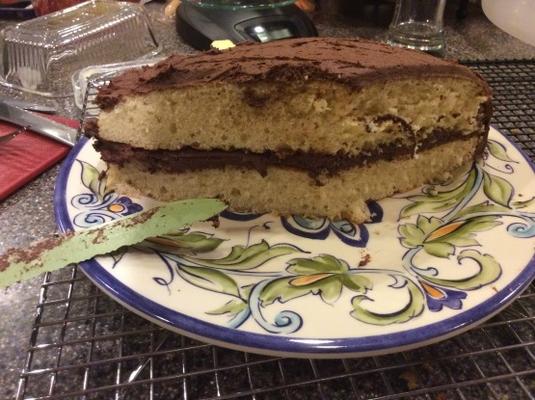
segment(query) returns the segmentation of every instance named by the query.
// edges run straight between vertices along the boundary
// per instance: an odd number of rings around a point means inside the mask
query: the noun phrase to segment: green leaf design
[[[92,165],[86,162],[81,160],[76,160],[81,164],[82,172],[81,176],[81,180],[84,186],[90,190],[95,196],[102,197],[105,193],[105,186],[103,182],[99,178],[100,172]]]
[[[487,201],[475,205],[463,208],[460,212],[456,214],[456,220],[460,219],[465,216],[473,214],[482,213],[499,213],[506,212],[510,211],[510,209],[501,205],[491,204]]]
[[[434,213],[444,211],[452,208],[462,200],[470,191],[475,183],[476,176],[476,172],[473,168],[463,182],[456,187],[450,190],[440,191],[436,191],[434,188],[428,189],[426,194],[411,196],[406,198],[413,203],[404,207],[399,215],[402,219],[416,214],[427,213]]]
[[[424,244],[424,250],[429,254],[436,257],[447,258],[452,255],[455,251],[455,247],[451,244],[446,242],[438,242],[434,243],[428,243]]]
[[[475,238],[476,233],[491,229],[502,224],[498,220],[499,216],[487,216],[475,217],[471,219],[454,221],[440,227],[429,233],[423,242],[424,250],[429,254],[438,257],[447,258],[455,253],[455,246],[462,247],[479,245],[479,243]],[[435,224],[424,222],[427,227]],[[425,222],[425,217],[421,220]]]
[[[400,235],[401,233],[401,241],[402,245],[408,248],[415,248],[421,245],[425,239],[425,235],[423,231],[415,224],[408,223],[406,224],[400,225],[399,230]]]
[[[342,282],[345,287],[353,291],[365,293],[373,288],[373,285],[371,280],[365,276],[361,274],[342,274]]]
[[[468,249],[461,252],[457,257],[457,259],[460,265],[462,260],[467,258],[476,261],[480,267],[480,271],[471,277],[456,280],[452,279],[443,279],[426,276],[425,279],[438,285],[464,290],[474,290],[493,282],[499,278],[501,274],[501,265],[496,261],[492,255],[488,254],[482,254],[476,250]]]
[[[267,306],[273,303],[277,300],[282,303],[292,300],[296,298],[310,294],[319,295],[324,302],[331,304],[335,302],[340,296],[343,288],[342,281],[342,277],[338,275],[326,274],[321,274],[318,279],[314,279],[315,275],[311,275],[277,279],[269,283],[263,290],[259,297],[263,306]],[[310,278],[310,283],[306,283],[308,278]]]
[[[416,202],[412,204],[406,206],[402,209],[400,214],[400,218],[404,218],[419,214],[426,213],[436,213],[440,212],[445,211],[454,207],[460,200],[454,199],[450,199],[443,202],[438,202],[428,201],[430,202],[422,201]]]
[[[490,200],[505,207],[509,207],[509,203],[512,197],[513,193],[513,188],[511,184],[506,180],[502,178],[484,171],[484,179],[483,186],[484,192]]]
[[[466,234],[464,236],[460,233],[455,232],[455,233],[447,237],[447,241],[441,242],[436,242],[438,241],[426,243],[426,245],[441,243],[447,243],[458,247],[479,246],[480,244],[475,238],[474,240],[475,233]]]
[[[499,216],[494,216],[482,216],[473,218],[465,221],[465,223],[458,229],[454,232],[449,235],[462,235],[471,233],[487,231],[493,228],[502,224],[502,223],[498,221]]]
[[[206,313],[210,315],[215,315],[230,314],[232,317],[238,314],[247,308],[248,304],[241,299],[232,299],[220,307]]]
[[[502,224],[498,220],[499,216],[488,215],[465,220],[456,220],[444,225],[440,219],[433,217],[428,218],[420,215],[417,219],[417,224],[405,224],[400,226],[399,231],[402,236],[401,241],[402,245],[409,248],[415,248],[421,245],[427,253],[433,256],[446,258],[454,254],[456,246],[462,247],[479,245],[479,243],[475,238],[476,233],[491,229]],[[480,204],[472,207],[472,210],[477,211],[491,208],[487,205]],[[498,208],[502,206],[492,206]]]
[[[318,286],[320,296],[325,303],[331,304],[337,301],[341,294],[343,286],[342,281],[340,276],[332,276],[321,281],[321,282]]]
[[[207,259],[188,257],[183,257],[187,260],[203,266],[227,270],[247,270],[255,268],[274,258],[298,252],[301,252],[297,247],[287,244],[278,244],[271,246],[264,240],[259,243],[248,247],[240,246],[234,246],[231,251],[226,257],[218,259]]]
[[[443,223],[443,222],[440,218],[432,217],[428,218],[422,215],[419,215],[417,219],[417,223],[416,223],[419,229],[426,235],[427,235],[432,232],[439,228]]]
[[[404,323],[421,314],[424,309],[424,295],[417,285],[409,279],[405,279],[407,283],[406,287],[409,292],[409,300],[406,305],[396,312],[387,314],[381,314],[372,312],[366,309],[363,305],[367,301],[374,301],[364,295],[360,295],[353,297],[352,301],[353,311],[351,312],[351,316],[356,319],[365,323],[383,326],[398,323]]]
[[[489,139],[487,142],[487,148],[490,154],[494,157],[502,161],[509,162],[517,163],[516,161],[509,157],[508,153],[507,155],[506,147],[502,144],[494,140]]]
[[[349,266],[346,262],[331,255],[324,254],[311,258],[298,258],[288,261],[287,271],[296,275],[292,277],[277,279],[269,283],[263,290],[260,296],[260,300],[264,306],[270,305],[276,300],[283,303],[298,297],[310,294],[319,295],[323,301],[330,304],[335,302],[340,296],[344,286],[351,290],[364,293],[373,286],[371,281],[367,278],[358,274],[351,274]]]
[[[179,232],[169,234],[160,236],[156,238],[149,238],[144,244],[149,247],[162,251],[174,254],[195,253],[199,253],[212,251],[218,247],[224,240],[213,236],[213,235],[201,232],[191,232],[189,233]]]
[[[302,286],[297,287],[288,283],[296,277],[286,278],[282,278],[271,281],[262,291],[259,298],[263,307],[273,304],[277,300],[282,303],[284,303],[307,294],[312,293],[317,294],[319,291],[314,292],[310,287]]]
[[[535,197],[531,197],[533,198],[527,200],[521,201],[516,201],[512,202],[513,207],[519,209],[527,208],[528,207],[534,204],[535,204]]]
[[[341,273],[349,270],[349,266],[346,262],[331,255],[321,255],[313,258],[296,258],[289,261],[288,264],[287,271],[296,275],[308,275],[320,273]]]
[[[251,284],[243,286],[240,289],[241,296],[239,296],[243,299],[248,299],[251,291],[255,285],[254,284]]]
[[[183,265],[179,265],[178,272],[183,279],[192,284],[198,287],[216,292],[228,294],[234,296],[239,297],[239,290],[237,284],[233,279],[222,272],[214,269],[201,267],[192,267]]]
[[[479,245],[479,243],[474,239],[475,233],[489,230],[502,224],[502,223],[498,221],[498,216],[489,215],[491,216],[483,216],[465,220],[455,221],[442,227],[434,232],[427,238],[425,242],[430,243],[445,242],[450,243],[456,246],[462,246]],[[445,233],[441,234],[442,230]]]

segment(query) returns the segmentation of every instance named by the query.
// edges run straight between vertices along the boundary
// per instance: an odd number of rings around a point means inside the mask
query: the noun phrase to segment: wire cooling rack
[[[339,360],[305,360],[274,358],[228,350],[198,342],[164,330],[138,317],[111,300],[93,285],[77,267],[46,274],[42,284],[26,360],[20,375],[17,399],[204,399],[287,399],[411,399],[444,400],[494,399],[499,400],[535,399],[535,283],[511,306],[483,325],[453,339],[413,351],[371,358]],[[486,78],[494,90],[495,95],[493,124],[512,137],[531,158],[535,160],[535,61],[486,61],[466,63]],[[94,112],[89,105],[86,114]]]

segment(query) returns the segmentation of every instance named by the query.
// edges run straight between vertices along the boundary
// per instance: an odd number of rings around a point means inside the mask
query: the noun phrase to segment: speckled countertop
[[[18,374],[26,355],[25,350],[28,344],[36,301],[38,300],[41,277],[14,286],[0,292],[0,372],[0,398],[4,399],[11,398],[16,391]],[[0,253],[13,246],[23,246],[34,240],[56,231],[52,203],[54,184],[60,166],[55,166],[35,180],[0,204]],[[459,22],[453,17],[455,9],[448,8],[446,22],[447,57],[463,59],[490,59],[535,58],[535,47],[525,44],[494,27],[482,14],[477,6],[471,6],[467,18]],[[321,16],[316,19],[320,34],[326,36],[358,36],[382,39],[386,30],[347,14],[343,17],[333,16],[327,17]],[[166,53],[175,51],[192,52],[189,47],[179,42],[175,33],[173,22],[162,17],[161,5],[151,3],[148,7],[154,22],[157,37],[163,45]],[[77,117],[77,111],[69,98],[59,104],[60,113],[72,117]]]

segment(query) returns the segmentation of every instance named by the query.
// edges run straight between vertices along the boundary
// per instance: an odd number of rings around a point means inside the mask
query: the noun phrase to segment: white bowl
[[[482,0],[482,7],[485,14],[489,19],[493,23],[498,27],[509,34],[531,45],[535,46],[535,0]]]

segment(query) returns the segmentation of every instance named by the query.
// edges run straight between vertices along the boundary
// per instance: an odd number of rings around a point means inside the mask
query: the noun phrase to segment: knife
[[[30,130],[36,132],[67,145],[72,146],[76,143],[78,135],[78,130],[64,125],[40,116],[5,102],[0,101],[0,119],[17,125],[25,127]]]
[[[17,100],[9,98],[5,98],[0,96],[0,102],[4,102],[10,105],[12,105],[28,111],[34,111],[42,113],[52,114],[56,114],[56,108],[40,104],[21,100]]]
[[[217,215],[226,208],[226,204],[216,199],[193,199],[168,203],[100,225],[94,228],[65,234],[60,236],[52,236],[20,249],[10,249],[4,254],[0,256],[0,288],[6,287],[15,282],[28,279],[41,273],[59,269],[67,265],[84,261],[99,255],[107,254],[125,246],[137,244],[150,237],[155,237],[173,232],[198,221],[204,221]]]

